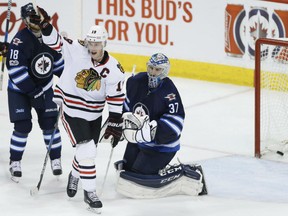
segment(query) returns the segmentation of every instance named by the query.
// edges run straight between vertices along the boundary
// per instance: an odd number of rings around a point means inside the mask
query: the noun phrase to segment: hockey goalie
[[[169,165],[176,153],[180,148],[180,138],[183,126],[185,115],[184,109],[179,92],[171,79],[167,78],[170,67],[169,59],[162,53],[153,54],[147,63],[147,72],[140,72],[128,79],[126,85],[126,98],[123,107],[123,136],[128,141],[124,155],[122,160],[116,162],[115,167],[117,171],[117,183],[116,190],[121,194],[131,198],[157,198],[180,194],[197,195],[203,195],[208,194],[202,169],[200,165],[181,164]]]

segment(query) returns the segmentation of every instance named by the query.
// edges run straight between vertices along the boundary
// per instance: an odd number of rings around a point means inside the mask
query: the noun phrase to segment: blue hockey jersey
[[[168,77],[164,78],[162,83],[155,89],[149,91],[148,84],[148,77],[146,72],[141,72],[127,80],[126,87],[126,99],[124,105],[124,112],[132,112],[141,115],[147,115],[150,117],[150,121],[155,120],[158,125],[155,138],[152,142],[146,143],[138,143],[139,146],[143,148],[149,148],[161,152],[177,152],[180,148],[180,138],[184,123],[185,113],[179,92],[173,82]]]
[[[43,43],[42,44],[41,39],[37,38],[31,31],[26,28],[24,28],[17,33],[12,40],[9,46],[7,57],[6,65],[8,70],[9,75],[8,88],[14,91],[20,92],[26,94],[28,94],[38,87],[42,87],[44,91],[52,87],[53,83],[53,74],[60,76],[64,67],[64,61],[61,54],[53,50]]]

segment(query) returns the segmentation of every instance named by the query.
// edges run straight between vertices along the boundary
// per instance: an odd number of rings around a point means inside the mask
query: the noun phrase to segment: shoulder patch
[[[176,99],[176,95],[173,93],[171,93],[166,96],[164,97],[170,101],[172,101]]]
[[[85,46],[85,44],[84,40],[79,40],[78,38],[78,43],[83,46]]]
[[[17,46],[22,43],[24,42],[22,41],[18,38],[14,38],[12,42],[13,44]]]

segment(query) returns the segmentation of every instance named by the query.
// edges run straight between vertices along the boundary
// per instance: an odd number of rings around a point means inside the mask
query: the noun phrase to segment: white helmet
[[[88,32],[85,39],[86,41],[95,42],[104,42],[104,46],[106,46],[107,38],[108,40],[108,34],[106,30],[103,26],[95,25],[91,27]]]

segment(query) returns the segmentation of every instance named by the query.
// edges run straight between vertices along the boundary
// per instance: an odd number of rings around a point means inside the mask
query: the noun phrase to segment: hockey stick
[[[134,63],[132,70],[132,75],[131,76],[133,77],[135,75],[136,65]]]
[[[39,181],[36,187],[30,190],[30,195],[32,196],[37,195],[40,189],[41,184],[44,176],[44,174],[46,167],[48,159],[51,149],[52,144],[54,140],[55,135],[58,129],[58,125],[59,119],[61,115],[61,109],[60,109],[58,114],[56,122],[54,126],[54,129],[49,142],[46,154],[43,165],[42,170],[41,172]]]
[[[110,154],[108,162],[105,173],[103,182],[101,188],[100,187],[99,197],[103,197],[102,196],[104,189],[104,188],[106,181],[109,169],[111,163],[112,155],[113,157],[113,152],[114,148],[111,148]]]
[[[102,127],[101,127],[99,143],[108,143],[112,144],[113,140],[112,136],[110,139],[106,139],[104,138],[105,130],[106,130],[108,123],[108,119],[110,118],[107,118]],[[113,153],[113,149],[115,148],[111,148],[111,150],[108,162],[105,173],[104,178],[102,185],[100,189],[99,196],[100,198],[102,195],[103,191],[107,176],[111,161]]]
[[[5,36],[4,40],[4,44],[6,44],[8,40],[8,36],[9,26],[11,10],[12,0],[8,0],[8,6],[6,22]],[[1,91],[3,87],[2,88],[3,84],[4,68],[6,57],[2,56],[2,64],[0,78],[0,91]]]

